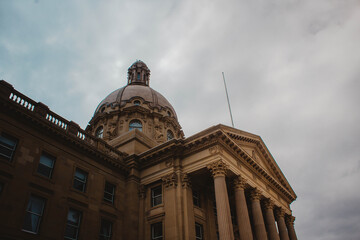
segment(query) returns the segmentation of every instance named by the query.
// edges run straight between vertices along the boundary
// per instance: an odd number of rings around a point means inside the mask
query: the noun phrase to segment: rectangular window
[[[204,239],[203,232],[203,226],[201,224],[197,223],[195,223],[196,236],[196,240],[200,240]]]
[[[64,238],[67,239],[75,240],[78,239],[79,233],[80,224],[82,213],[79,211],[73,209],[69,209],[69,211],[67,217],[67,221]]]
[[[109,240],[111,239],[112,231],[112,222],[102,219],[101,222],[100,236],[100,240]]]
[[[161,185],[156,187],[155,187],[151,189],[151,200],[152,198],[151,205],[152,207],[162,204],[162,187]]]
[[[163,238],[163,233],[162,222],[157,222],[159,223],[155,223],[151,225],[151,240],[162,240]]]
[[[75,172],[74,179],[73,187],[78,190],[82,192],[85,192],[87,179],[88,173],[82,170],[77,168]]]
[[[200,200],[200,195],[198,191],[193,189],[192,191],[193,195],[193,202],[194,206],[201,207]]]
[[[40,158],[40,160],[38,166],[37,173],[38,173],[48,178],[51,178],[55,162],[56,158],[53,156],[47,153],[43,152]]]
[[[15,151],[18,141],[17,139],[11,136],[4,133],[3,132],[0,136],[0,156],[4,157],[5,158],[9,161],[12,161]]]
[[[104,201],[111,203],[114,203],[115,189],[115,185],[112,184],[108,182],[105,182],[104,197]]]
[[[29,200],[26,210],[25,218],[23,226],[23,230],[26,231],[33,233],[38,233],[40,224],[41,218],[43,214],[45,203],[45,199],[43,198],[32,195]]]

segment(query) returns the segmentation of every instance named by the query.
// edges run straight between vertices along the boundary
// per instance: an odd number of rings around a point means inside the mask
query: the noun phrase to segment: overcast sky
[[[175,108],[186,137],[219,123],[231,125],[221,72],[225,72],[235,127],[261,136],[299,197],[291,206],[296,217],[295,225],[299,239],[308,240],[360,240],[360,234],[360,120],[360,0],[177,0],[86,1],[18,0],[0,0],[0,79],[6,80],[22,93],[49,106],[51,110],[85,128],[99,102],[112,91],[126,84],[127,68],[137,59],[143,60],[151,70],[150,86],[164,95]]]

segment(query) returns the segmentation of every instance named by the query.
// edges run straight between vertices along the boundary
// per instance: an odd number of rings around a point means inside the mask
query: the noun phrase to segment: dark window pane
[[[151,227],[151,234],[152,240],[161,240],[163,239],[163,235],[162,222],[160,222],[158,223],[152,224]]]
[[[78,234],[80,225],[81,217],[82,213],[78,211],[73,209],[69,209],[68,215],[67,218],[67,224],[66,226],[64,238],[69,239],[78,239]]]
[[[86,183],[87,179],[87,173],[79,169],[76,169],[73,186],[74,188],[80,191],[85,192]]]
[[[201,224],[195,223],[196,237],[196,239],[202,240],[203,238],[203,226]]]
[[[0,156],[2,156],[6,158],[10,161],[11,161],[15,151],[18,140],[4,133],[3,132],[0,136]]]
[[[56,158],[46,153],[43,153],[40,158],[40,159],[37,171],[40,174],[46,177],[51,178],[52,172],[54,166],[55,160]]]
[[[109,221],[103,219],[101,222],[100,237],[100,239],[109,240],[111,239],[112,227],[112,223]]]
[[[193,195],[193,202],[194,206],[200,207],[200,195],[198,191],[193,189],[192,191]]]
[[[115,185],[112,184],[108,182],[105,183],[104,196],[104,200],[109,202],[113,203],[114,199],[115,189]]]
[[[41,217],[42,217],[45,203],[45,199],[35,196],[31,196],[28,203],[27,207],[23,226],[23,230],[29,231],[35,233],[37,233],[39,228]]]
[[[152,207],[155,206],[156,206],[162,203],[162,188],[161,186],[157,186],[157,187],[151,189],[152,203],[151,201]]]

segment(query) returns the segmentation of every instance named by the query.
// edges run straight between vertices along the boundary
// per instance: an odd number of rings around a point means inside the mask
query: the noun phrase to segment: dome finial
[[[128,72],[128,85],[132,85],[132,84],[149,86],[150,71],[146,64],[140,60],[137,60],[129,67]]]

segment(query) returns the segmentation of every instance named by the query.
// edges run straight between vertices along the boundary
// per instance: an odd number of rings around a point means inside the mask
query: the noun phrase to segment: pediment
[[[221,128],[230,139],[232,143],[236,144],[242,151],[246,153],[247,157],[259,165],[269,175],[273,178],[286,189],[296,198],[296,194],[295,193],[286,179],[284,175],[264,143],[260,136],[249,133],[236,129],[228,127],[221,125]]]

